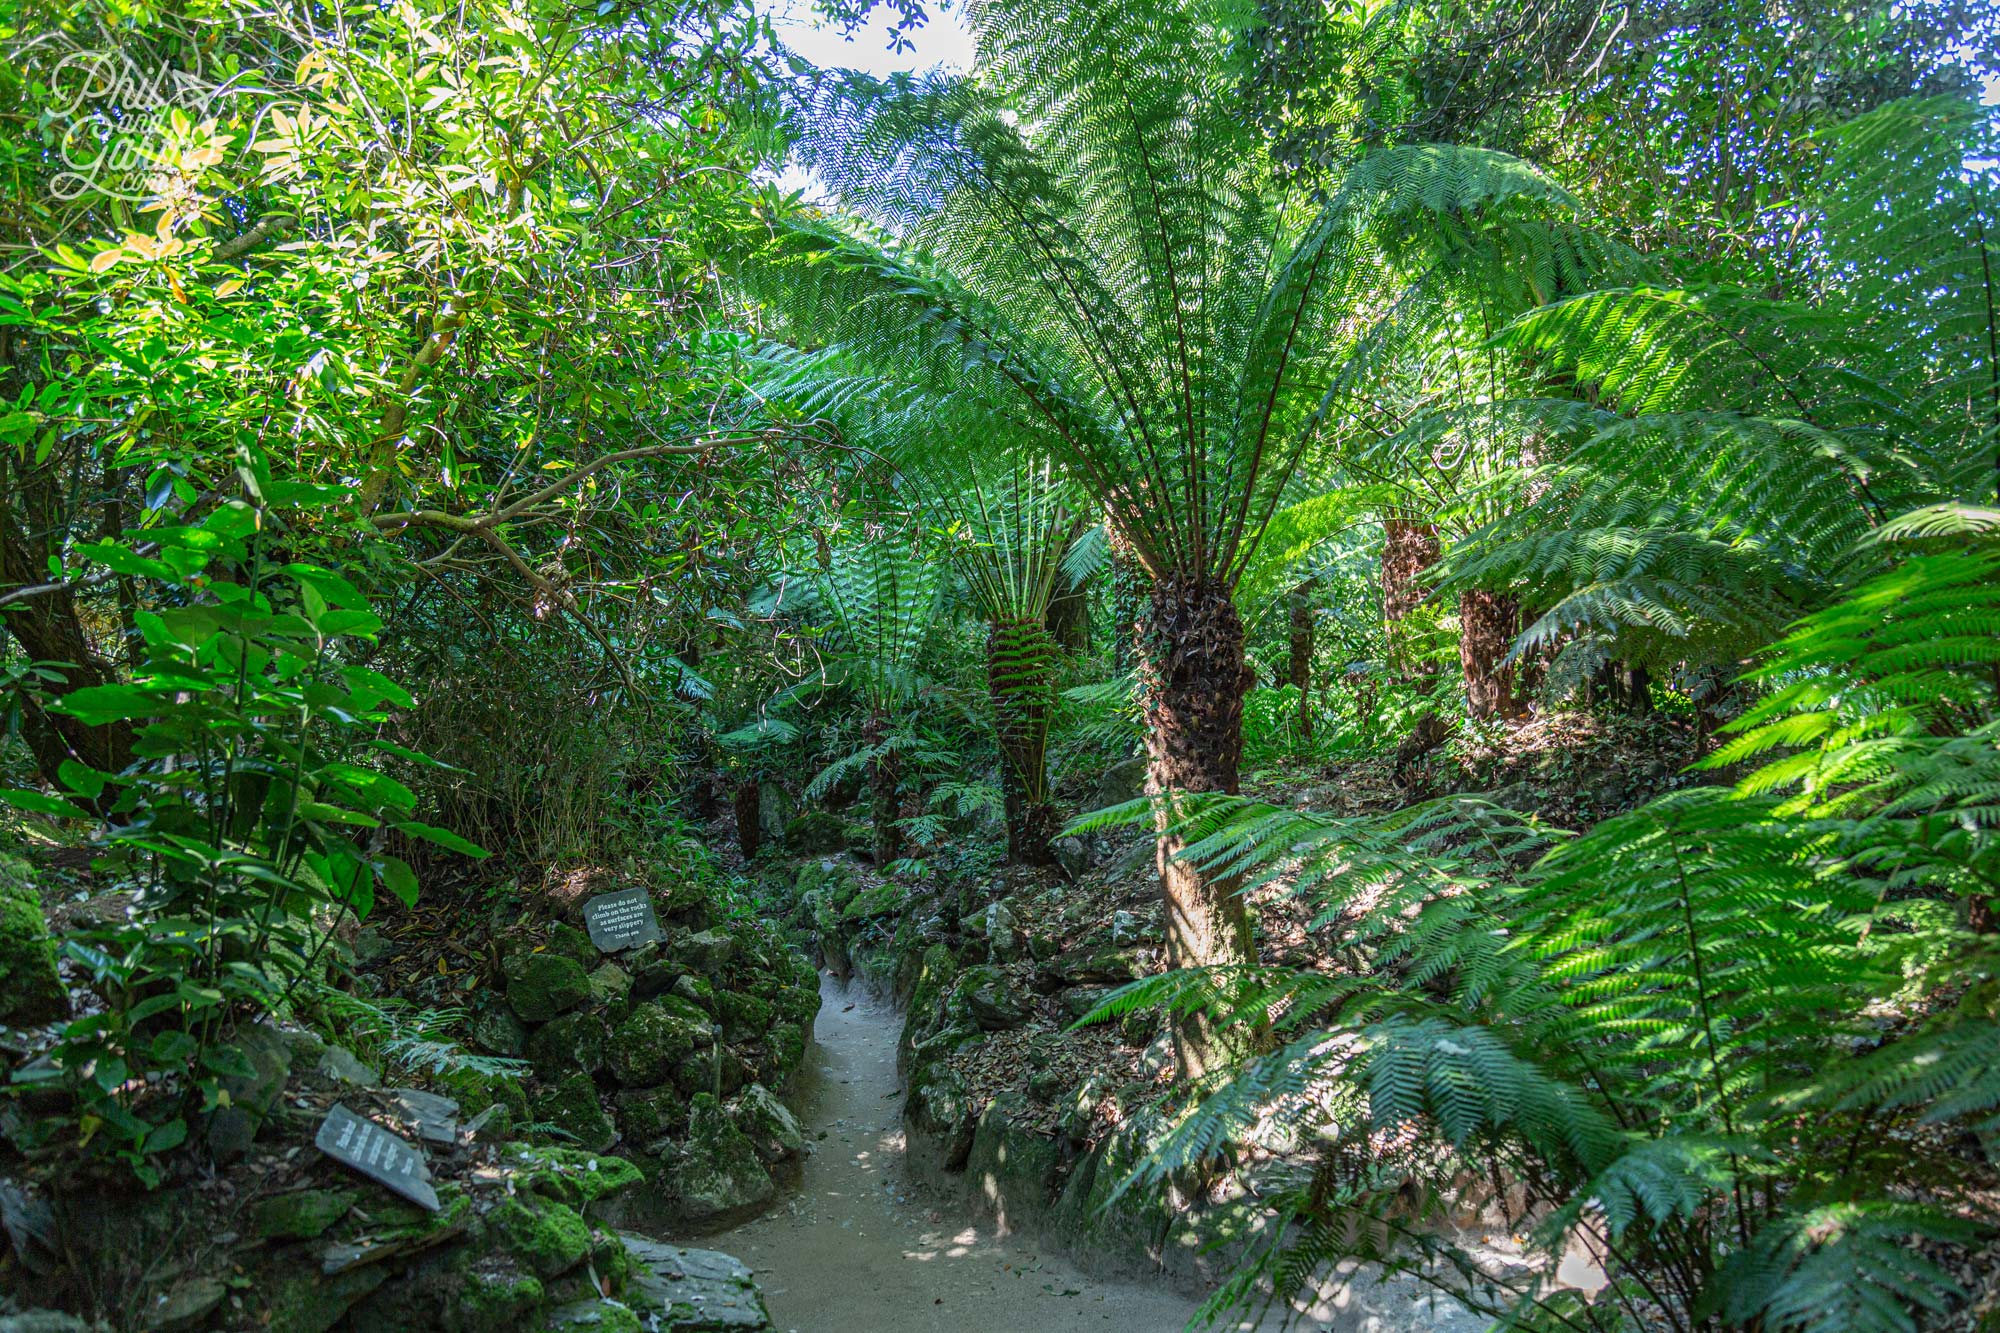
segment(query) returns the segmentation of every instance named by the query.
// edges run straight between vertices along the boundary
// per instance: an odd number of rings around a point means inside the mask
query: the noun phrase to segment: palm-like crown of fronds
[[[1221,11],[1187,1],[1032,3],[975,3],[967,12],[982,54],[975,78],[827,76],[804,97],[797,154],[862,221],[793,216],[741,275],[794,341],[830,349],[814,366],[895,386],[897,409],[935,415],[937,447],[1035,447],[1057,460],[1129,536],[1139,560],[1153,572],[1234,585],[1319,423],[1366,370],[1371,330],[1392,319],[1397,294],[1491,269],[1459,266],[1471,238],[1510,234],[1519,271],[1578,267],[1577,233],[1535,224],[1532,215],[1566,208],[1564,194],[1526,165],[1498,153],[1430,146],[1392,148],[1367,157],[1323,198],[1274,190],[1265,147],[1238,108],[1238,77]]]

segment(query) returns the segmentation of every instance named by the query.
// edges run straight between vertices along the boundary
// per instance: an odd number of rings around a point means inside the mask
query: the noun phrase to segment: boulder
[[[642,1322],[638,1313],[624,1303],[607,1298],[588,1298],[563,1304],[549,1312],[542,1326],[543,1333],[646,1333],[648,1326]]]
[[[711,1045],[717,1032],[705,1013],[676,995],[664,995],[636,1007],[612,1035],[607,1049],[607,1065],[622,1085],[644,1087],[666,1083],[697,1049]]]
[[[527,1023],[544,1023],[578,1007],[590,998],[589,974],[575,959],[543,951],[509,960],[507,999],[518,1018]]]
[[[718,1041],[698,1048],[675,1069],[673,1076],[675,1084],[690,1096],[701,1093],[729,1096],[752,1081],[756,1071],[748,1066],[741,1057]]]
[[[57,970],[56,951],[39,896],[30,877],[29,866],[17,858],[0,855],[0,1024],[26,1025],[50,1022],[68,1015],[69,997]]]
[[[777,1190],[750,1139],[736,1128],[715,1098],[704,1092],[695,1096],[691,1104],[687,1138],[666,1180],[681,1215],[691,1223],[717,1225],[760,1209],[774,1198]]]
[[[1117,948],[1082,948],[1063,953],[1048,961],[1047,971],[1062,982],[1072,985],[1122,984],[1145,977],[1150,972],[1143,959],[1135,952]]]
[[[795,1117],[773,1093],[761,1084],[752,1083],[739,1094],[729,1106],[730,1119],[752,1144],[761,1160],[769,1165],[803,1157],[807,1151],[805,1137]]]
[[[358,1191],[341,1189],[302,1189],[261,1199],[250,1208],[249,1225],[251,1234],[259,1239],[315,1239],[342,1218],[359,1198]]]
[[[671,989],[673,994],[695,1006],[708,1016],[714,1016],[717,992],[715,986],[701,977],[689,974],[678,977]]]
[[[520,1192],[501,1201],[485,1218],[486,1226],[502,1247],[525,1267],[543,1279],[558,1276],[580,1265],[590,1251],[590,1226],[580,1214],[567,1205],[539,1195]]]
[[[603,956],[586,931],[565,922],[555,922],[549,927],[543,943],[543,952],[569,958],[587,972],[597,967]]]
[[[1092,797],[1092,807],[1098,809],[1124,804],[1137,799],[1144,794],[1148,761],[1143,755],[1120,761],[1106,769],[1099,779]]]
[[[733,1257],[716,1251],[688,1249],[633,1235],[622,1237],[632,1261],[627,1303],[647,1315],[648,1326],[664,1333],[767,1333],[772,1327],[749,1269]]]
[[[177,1283],[146,1312],[144,1327],[157,1333],[189,1333],[208,1326],[211,1316],[229,1296],[231,1290],[221,1279],[214,1277],[193,1277]]]
[[[615,962],[606,961],[589,973],[587,978],[590,988],[590,1000],[592,1004],[605,1007],[621,1005],[628,999],[633,985],[632,977]]]
[[[1105,986],[1071,986],[1061,992],[1061,1003],[1065,1014],[1071,1022],[1080,1021],[1100,1004],[1113,988]]]
[[[984,1031],[1000,1031],[1019,1027],[1027,1021],[1031,1012],[1028,1001],[998,974],[987,969],[978,969],[979,975],[968,974],[964,991],[967,1008],[973,1021]]]
[[[333,1046],[327,1048],[320,1056],[315,1072],[331,1082],[359,1088],[374,1087],[379,1081],[379,1071],[365,1063],[344,1047]]]
[[[494,998],[492,1002],[481,1006],[471,1015],[466,1028],[468,1041],[476,1048],[490,1054],[511,1058],[521,1056],[525,1050],[529,1035],[526,1027],[505,1002]]]
[[[625,1138],[648,1152],[657,1152],[660,1141],[679,1134],[686,1122],[687,1104],[683,1095],[670,1084],[657,1087],[620,1091],[615,1100],[618,1124]]]
[[[682,940],[676,951],[686,970],[708,978],[718,975],[737,952],[737,941],[727,933],[717,928],[692,934]]]
[[[808,1044],[807,1028],[796,1022],[775,1022],[766,1033],[764,1041],[764,1056],[757,1071],[759,1080],[773,1087],[782,1087],[802,1064]]]
[[[1088,847],[1080,837],[1070,836],[1058,839],[1053,845],[1052,850],[1058,864],[1072,880],[1081,877],[1089,867]]]
[[[786,850],[794,854],[815,855],[843,850],[846,839],[846,822],[839,816],[825,810],[805,810],[794,816],[783,828],[783,842]]]
[[[921,1176],[929,1172],[957,1172],[964,1168],[970,1152],[975,1128],[974,1107],[963,1081],[941,1060],[927,1065],[912,1077],[903,1113],[908,1133],[907,1155],[913,1168]]]
[[[239,1027],[230,1039],[230,1047],[243,1058],[239,1069],[221,1079],[221,1086],[229,1095],[229,1105],[217,1107],[210,1115],[207,1132],[210,1149],[219,1160],[228,1161],[246,1152],[268,1113],[283,1092],[291,1072],[291,1049],[283,1034],[269,1024],[259,1023]]]
[[[577,1072],[542,1092],[534,1102],[535,1118],[553,1125],[572,1136],[585,1149],[594,1152],[607,1152],[618,1140],[617,1128],[601,1104],[596,1087],[589,1075]]]
[[[602,1017],[591,1011],[574,1011],[554,1019],[537,1028],[529,1039],[526,1051],[536,1073],[545,1080],[557,1081],[576,1071],[594,1075],[604,1068],[611,1039],[610,1029]]]
[[[751,994],[735,992],[722,992],[713,998],[713,1012],[719,1021],[724,1039],[733,1043],[747,1040],[763,1035],[773,1023],[774,1011],[770,1003]]]
[[[682,974],[682,969],[676,961],[664,954],[658,944],[650,944],[626,957],[626,967],[633,979],[627,998],[634,1002],[645,1000],[671,989]]]
[[[860,891],[840,909],[839,918],[843,923],[854,923],[892,914],[900,910],[906,898],[904,887],[885,878]]]
[[[1048,1215],[1054,1187],[1061,1164],[1061,1150],[1055,1140],[1024,1127],[1029,1105],[1020,1093],[999,1094],[980,1117],[966,1161],[966,1173],[975,1197],[991,1210],[1002,1232],[1030,1232]]]

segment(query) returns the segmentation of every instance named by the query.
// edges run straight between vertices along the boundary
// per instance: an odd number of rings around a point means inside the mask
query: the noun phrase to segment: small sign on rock
[[[592,942],[601,952],[616,952],[661,940],[663,935],[648,891],[643,886],[597,895],[583,904],[584,919]]]
[[[400,1196],[433,1212],[441,1207],[421,1153],[404,1139],[337,1103],[330,1110],[316,1137],[316,1146],[327,1155],[379,1183]]]

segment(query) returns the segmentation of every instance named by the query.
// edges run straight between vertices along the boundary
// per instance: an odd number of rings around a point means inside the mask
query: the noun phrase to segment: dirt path
[[[822,978],[823,1004],[796,1101],[809,1136],[816,1140],[798,1192],[775,1210],[743,1226],[696,1242],[737,1255],[754,1270],[778,1328],[798,1333],[1050,1333],[1091,1330],[1170,1333],[1183,1327],[1197,1305],[1156,1284],[1099,1281],[1015,1238],[997,1237],[988,1222],[973,1222],[959,1205],[928,1200],[905,1179],[895,1050],[901,1017],[855,985],[845,990]]]

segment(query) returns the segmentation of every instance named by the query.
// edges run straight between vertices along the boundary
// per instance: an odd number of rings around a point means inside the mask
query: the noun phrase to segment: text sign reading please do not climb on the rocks
[[[598,895],[585,902],[583,909],[586,926],[593,944],[602,952],[616,952],[663,939],[663,935],[647,889],[637,887]]]
[[[316,1146],[332,1158],[374,1180],[399,1195],[431,1211],[438,1211],[440,1204],[421,1153],[402,1138],[338,1104],[333,1105],[316,1135]]]

